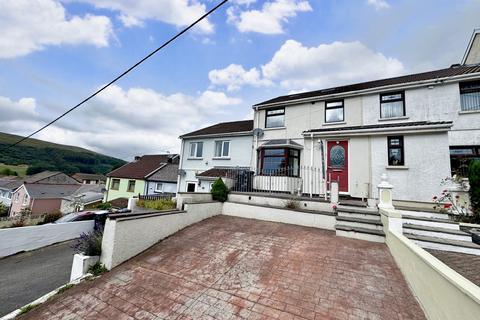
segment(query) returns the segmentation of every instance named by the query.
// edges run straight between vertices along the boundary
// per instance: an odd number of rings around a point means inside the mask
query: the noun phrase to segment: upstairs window
[[[111,184],[111,189],[114,190],[119,190],[120,180],[121,179],[112,179]]]
[[[476,81],[474,82],[470,82],[460,83],[460,93],[461,107],[461,111],[475,111],[480,110],[480,81]]]
[[[190,145],[190,152],[189,154],[190,158],[202,158],[203,154],[203,142],[192,142]]]
[[[229,156],[230,145],[230,141],[215,141],[215,150],[214,157],[217,158],[228,158]]]
[[[344,121],[344,101],[342,100],[338,100],[336,101],[332,101],[326,102],[325,107],[325,122],[327,123],[342,122]]]
[[[405,112],[404,91],[400,92],[390,93],[385,93],[380,95],[380,118],[392,118],[405,116]]]
[[[269,128],[282,127],[285,125],[285,111],[284,107],[279,109],[274,109],[266,110],[265,127],[265,128]]]
[[[404,161],[404,151],[403,136],[390,136],[392,137],[387,137],[388,145],[388,165],[391,166],[403,166],[405,162]]]
[[[137,181],[133,180],[129,180],[128,183],[127,192],[134,192],[135,188],[135,182]]]

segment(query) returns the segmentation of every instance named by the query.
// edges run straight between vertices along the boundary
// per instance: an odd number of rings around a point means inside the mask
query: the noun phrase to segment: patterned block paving
[[[427,249],[427,251],[436,257],[444,263],[460,274],[478,286],[480,286],[480,256],[461,253],[443,251]]]
[[[85,282],[67,291],[23,316],[24,319],[300,319],[424,319],[424,315],[385,245],[335,236],[333,232],[305,227],[223,216],[217,216],[187,228],[164,240],[138,256],[99,278]]]

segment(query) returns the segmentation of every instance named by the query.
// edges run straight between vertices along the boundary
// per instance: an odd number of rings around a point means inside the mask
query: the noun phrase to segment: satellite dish
[[[264,132],[261,128],[255,128],[253,131],[253,135],[257,137],[259,137],[263,136]]]

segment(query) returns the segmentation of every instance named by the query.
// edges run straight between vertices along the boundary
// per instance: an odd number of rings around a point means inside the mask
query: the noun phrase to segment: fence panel
[[[158,200],[170,200],[176,195],[173,193],[161,193],[163,194],[147,195],[140,195],[137,197],[141,200],[153,201]]]

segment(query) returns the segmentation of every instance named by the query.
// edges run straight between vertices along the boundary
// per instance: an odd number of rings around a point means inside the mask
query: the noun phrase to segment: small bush
[[[20,227],[24,227],[26,224],[25,220],[22,216],[21,218],[14,220],[14,221],[11,225],[10,227],[13,228]]]
[[[94,275],[94,276],[98,276],[108,271],[108,270],[102,263],[98,262],[96,263],[90,267],[88,271]]]
[[[212,199],[218,201],[225,202],[228,198],[229,189],[228,188],[225,184],[221,178],[218,178],[213,184],[211,189]]]
[[[480,160],[476,160],[471,162],[469,168],[469,177],[468,175],[469,180],[470,188],[469,192],[471,204],[474,212],[480,214]]]
[[[72,247],[75,253],[83,254],[87,256],[97,256],[101,254],[102,243],[103,233],[97,230],[98,231],[94,231],[87,233],[82,233],[75,243]]]
[[[9,215],[8,214],[9,208],[7,206],[2,203],[0,203],[0,217],[5,216]]]
[[[149,209],[160,210],[166,210],[175,209],[176,207],[176,202],[172,200],[164,199],[160,200],[138,200],[136,204],[137,206]]]
[[[63,215],[61,212],[57,211],[55,212],[47,213],[44,218],[42,222],[43,224],[50,223],[54,222],[63,216]]]
[[[292,200],[287,200],[285,203],[285,208],[292,209],[299,209],[300,207],[300,203],[298,201]]]
[[[109,203],[108,202],[104,203],[101,203],[95,206],[96,209],[104,210],[108,210],[113,206]]]

